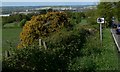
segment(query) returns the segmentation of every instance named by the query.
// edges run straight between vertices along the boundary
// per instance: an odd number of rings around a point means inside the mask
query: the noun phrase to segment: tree
[[[115,15],[120,23],[120,0],[119,2],[115,2],[114,4],[115,10]]]
[[[20,39],[21,41],[19,45],[18,44],[18,48],[25,47],[33,44],[37,42],[38,42],[39,39],[42,39],[49,36],[51,33],[58,32],[60,29],[66,27],[64,28],[68,28],[69,27],[69,23],[68,18],[66,13],[62,12],[49,12],[46,14],[39,15],[37,16],[33,16],[31,20],[27,22],[26,23],[24,27],[23,26],[23,30],[20,34]]]
[[[18,14],[14,15],[16,22],[20,22],[22,19],[22,14]]]
[[[112,2],[102,2],[97,6],[98,10],[99,17],[104,17],[108,24],[107,26],[111,26],[112,22],[112,20],[111,20],[113,16],[113,6],[112,8],[113,4]]]
[[[66,11],[67,14],[70,19],[70,21],[71,25],[78,24],[80,23],[83,16],[84,15],[80,12],[68,12]]]
[[[92,25],[97,23],[96,20],[98,16],[97,11],[95,10],[90,10],[86,12],[85,11],[85,15],[88,23]]]

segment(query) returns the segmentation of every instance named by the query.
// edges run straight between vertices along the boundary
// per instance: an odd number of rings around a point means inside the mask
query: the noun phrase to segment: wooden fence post
[[[42,41],[42,39],[39,39],[39,45],[41,49],[42,44],[42,42],[45,49],[46,51],[47,49],[47,47],[45,41]]]
[[[42,44],[42,40],[40,38],[39,41],[39,45],[41,49]]]
[[[5,52],[5,57],[9,57],[10,55],[10,53],[7,49]]]
[[[43,41],[43,45],[45,49],[46,51],[47,49],[47,47],[45,41]]]

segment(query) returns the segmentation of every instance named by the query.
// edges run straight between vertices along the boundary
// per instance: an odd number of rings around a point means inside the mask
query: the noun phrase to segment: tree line
[[[108,26],[111,26],[112,22],[112,17],[115,17],[118,21],[119,23],[120,21],[120,1],[118,2],[102,2],[97,6],[98,10],[97,8],[98,13],[96,13],[100,16],[98,17],[104,17],[108,24]]]

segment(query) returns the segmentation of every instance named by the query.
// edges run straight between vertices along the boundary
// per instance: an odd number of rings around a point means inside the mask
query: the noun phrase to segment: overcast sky
[[[3,2],[98,2],[100,0],[0,0]]]
[[[2,2],[2,6],[36,6],[41,5],[39,6],[50,5],[95,5],[95,2],[99,2],[99,0],[0,0]],[[23,3],[26,2],[35,2],[33,4],[31,3]],[[18,2],[24,2],[22,3],[16,3]],[[12,3],[9,3],[10,2]],[[13,4],[13,2],[14,2],[14,3]],[[36,2],[38,3],[35,3]],[[49,2],[50,2],[50,3],[49,4]],[[69,3],[68,4],[68,2],[69,2]],[[74,3],[73,4],[73,2],[74,2]]]
[[[108,2],[111,2],[112,1],[112,2],[114,1],[115,2],[117,1],[117,2],[120,1],[120,0],[0,0],[0,6],[29,6],[30,5],[30,6],[38,6],[39,4],[40,6],[44,6],[44,5],[95,5],[97,3],[101,1],[108,1]],[[32,4],[32,3],[24,3],[24,2],[35,2]],[[22,2],[22,3],[18,3],[18,2]],[[35,3],[36,2],[36,3]],[[67,2],[67,3],[66,2]],[[74,2],[74,3],[73,3]]]
[[[4,2],[3,1],[2,6],[54,6],[67,5],[96,5],[98,3],[96,2]]]

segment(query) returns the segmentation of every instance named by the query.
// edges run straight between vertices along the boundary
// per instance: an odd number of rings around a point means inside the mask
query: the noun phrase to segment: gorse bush
[[[23,30],[20,35],[20,41],[21,41],[18,46],[18,48],[24,47],[30,45],[35,42],[39,40],[38,39],[42,38],[47,37],[52,33],[54,32],[58,32],[60,29],[66,27],[64,28],[69,28],[70,24],[66,13],[62,12],[49,12],[46,14],[39,15],[37,16],[33,16],[31,20],[27,22],[23,28]]]

